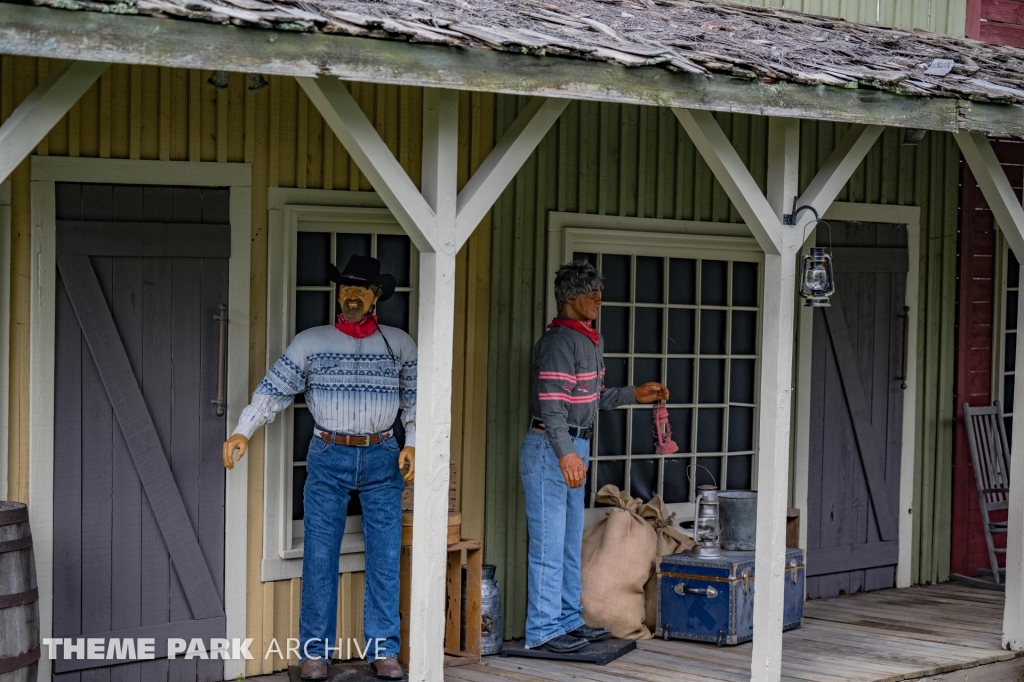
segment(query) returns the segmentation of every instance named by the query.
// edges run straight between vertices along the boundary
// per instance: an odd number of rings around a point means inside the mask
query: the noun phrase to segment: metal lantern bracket
[[[826,221],[822,219],[816,209],[809,205],[797,206],[798,197],[794,197],[793,202],[793,212],[788,214],[784,214],[783,219],[783,225],[794,226],[797,224],[797,218],[800,212],[807,210],[811,211],[815,219],[815,225],[820,224],[825,224],[829,229],[829,255],[832,255],[832,242],[831,225]],[[806,233],[800,243],[806,241],[807,235]]]

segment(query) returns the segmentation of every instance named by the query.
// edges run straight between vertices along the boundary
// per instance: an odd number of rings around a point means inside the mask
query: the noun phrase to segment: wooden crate
[[[457,485],[458,480],[457,477],[458,470],[456,462],[451,462],[449,474],[449,489],[448,493],[449,500],[448,511],[453,513],[456,509]],[[401,500],[402,510],[405,512],[413,511],[414,482],[410,483],[406,483]]]
[[[448,545],[448,553],[446,579],[446,612],[444,650],[446,667],[469,664],[481,661],[481,629],[482,542],[478,540],[461,540]],[[401,646],[398,657],[399,662],[407,667],[409,659],[409,612],[411,597],[412,546],[403,546],[401,550],[400,567],[400,628]],[[464,562],[466,566],[466,647],[462,650],[460,642],[461,635],[462,579],[461,567]]]
[[[447,537],[446,543],[449,545],[459,542],[461,538],[461,513],[457,512],[449,512],[448,516]],[[404,546],[411,546],[413,534],[413,514],[410,512],[403,512],[402,527],[402,535],[401,544]]]

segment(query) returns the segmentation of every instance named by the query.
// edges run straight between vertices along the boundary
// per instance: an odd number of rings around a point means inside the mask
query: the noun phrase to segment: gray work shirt
[[[576,451],[567,427],[571,425],[586,428],[593,424],[598,409],[612,409],[635,402],[633,386],[605,388],[604,383],[605,368],[603,360],[604,342],[602,337],[597,346],[585,335],[568,327],[555,326],[544,333],[535,346],[533,370],[531,404],[534,416],[544,422],[546,435],[559,458]]]

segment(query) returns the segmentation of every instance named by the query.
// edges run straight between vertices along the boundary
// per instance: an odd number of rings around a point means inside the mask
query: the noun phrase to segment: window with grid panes
[[[671,394],[667,405],[671,427],[679,452],[672,455],[656,455],[651,405],[635,405],[598,413],[588,480],[587,507],[594,507],[594,493],[609,482],[646,501],[659,493],[668,505],[693,501],[696,485],[713,484],[722,489],[751,489],[757,449],[755,431],[759,338],[760,280],[759,263],[752,261],[575,252],[573,257],[589,259],[604,275],[603,303],[597,325],[605,340],[605,386],[637,385],[653,380],[667,385]]]
[[[1014,404],[1015,368],[1018,319],[1018,307],[1020,265],[1013,252],[1007,246],[1005,262],[1005,290],[1003,315],[1002,362],[999,371],[1000,390],[997,392],[1001,399],[1005,427],[1008,440],[1012,440],[1012,425]]]
[[[326,226],[321,230],[301,229],[296,233],[294,297],[294,334],[312,327],[334,323],[338,314],[336,287],[328,278],[328,265],[333,264],[342,271],[352,255],[372,256],[380,260],[383,273],[394,275],[397,284],[394,296],[377,306],[378,320],[383,325],[400,328],[415,337],[415,311],[413,307],[415,272],[414,250],[408,237],[403,234],[388,234],[372,231],[337,231],[336,226]],[[296,396],[293,415],[292,520],[297,523],[303,519],[303,490],[306,478],[306,458],[314,427],[314,421],[301,396]],[[353,492],[348,511],[349,516],[361,516],[358,492]],[[400,446],[404,446],[404,432],[399,414],[394,426],[395,436]],[[301,523],[293,524],[293,538],[301,537]],[[316,224],[301,226],[308,229]]]

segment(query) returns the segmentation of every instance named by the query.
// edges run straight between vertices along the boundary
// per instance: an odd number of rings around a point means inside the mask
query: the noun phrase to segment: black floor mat
[[[505,642],[500,657],[523,657],[594,663],[598,665],[605,665],[636,649],[636,642],[631,640],[609,639],[599,642],[594,642],[576,652],[565,654],[560,654],[537,649],[526,649],[524,640],[516,640]]]

